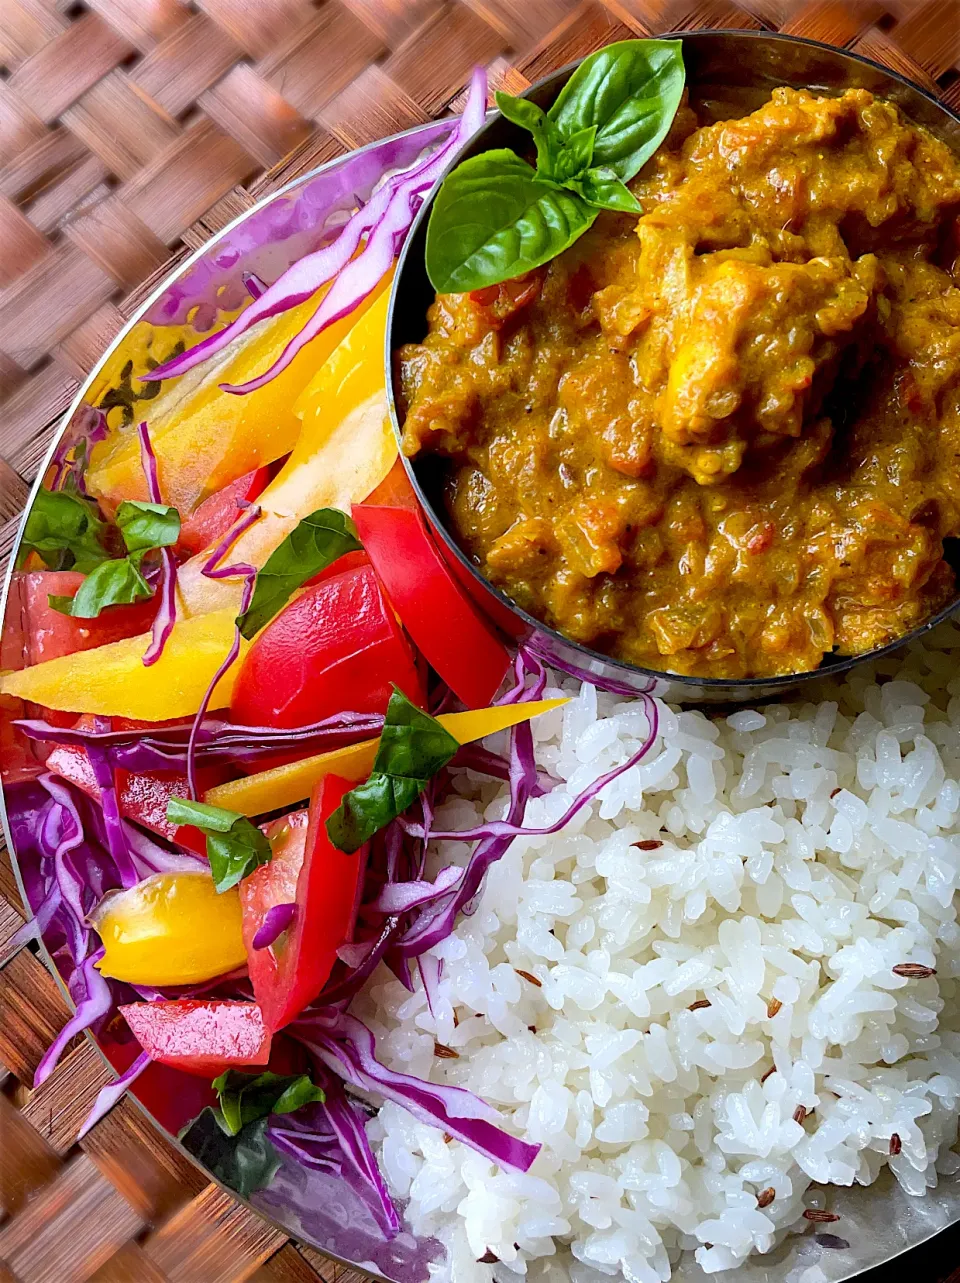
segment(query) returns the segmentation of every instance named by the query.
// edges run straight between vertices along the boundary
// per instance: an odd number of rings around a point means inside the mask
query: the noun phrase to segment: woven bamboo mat
[[[702,27],[767,27],[843,45],[890,65],[960,109],[960,0],[587,0],[85,0],[0,0],[0,557],[6,559],[25,499],[57,420],[122,322],[169,268],[255,201],[306,169],[380,136],[424,122],[453,106],[473,63],[487,64],[493,83],[517,92],[549,70],[615,39]],[[298,1245],[214,1186],[156,1130],[130,1099],[124,1099],[78,1146],[76,1133],[108,1073],[94,1047],[82,1039],[40,1090],[29,1090],[37,1061],[68,1013],[58,988],[31,949],[9,949],[23,916],[6,852],[0,854],[0,1283],[228,1283],[248,1279],[260,1283],[350,1283],[356,1276]],[[908,1268],[922,1283],[960,1282],[960,1235],[949,1236],[875,1276],[876,1283],[900,1283]]]

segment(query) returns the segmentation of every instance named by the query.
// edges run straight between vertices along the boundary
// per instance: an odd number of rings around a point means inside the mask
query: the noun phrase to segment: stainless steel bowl
[[[427,456],[404,463],[450,566],[481,609],[517,641],[523,640],[545,659],[620,692],[650,691],[675,702],[688,703],[755,701],[775,697],[825,675],[838,675],[865,661],[878,658],[918,638],[960,607],[960,595],[923,625],[886,646],[854,656],[828,656],[816,671],[752,680],[691,677],[650,670],[618,660],[573,641],[524,611],[486,580],[458,544],[447,523],[439,493],[440,467]],[[785,85],[835,94],[851,87],[861,87],[896,103],[912,121],[929,129],[960,154],[960,119],[922,89],[879,64],[821,43],[788,36],[749,31],[715,31],[675,34],[682,41],[689,89],[693,98],[723,103],[736,94],[740,111],[752,98],[758,106],[776,85]],[[401,254],[392,295],[387,334],[387,362],[393,378],[389,399],[394,428],[400,434],[396,377],[391,355],[403,343],[421,341],[426,332],[426,311],[434,296],[424,266],[425,233],[432,202],[426,201]],[[497,147],[525,148],[529,136],[498,114],[488,121],[457,160]],[[544,109],[552,103],[577,64],[571,64],[534,85],[526,95]]]

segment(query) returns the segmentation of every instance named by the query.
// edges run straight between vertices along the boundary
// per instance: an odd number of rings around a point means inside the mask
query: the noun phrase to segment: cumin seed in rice
[[[709,999],[703,999],[697,1000],[688,1006],[688,1011],[694,1011],[700,1009],[708,1008],[712,1005]]]
[[[632,845],[642,851],[652,851],[661,848],[663,844],[662,840],[651,839],[638,841]]]
[[[803,1105],[799,1105],[793,1115],[794,1121],[801,1125],[803,1124],[807,1116],[807,1110]]]
[[[757,1206],[762,1209],[768,1207],[774,1200],[776,1195],[774,1187],[768,1187],[761,1191],[757,1196]]]
[[[889,1152],[890,1156],[895,1156],[901,1153],[902,1145],[900,1136],[896,1133],[893,1133],[890,1138],[889,1145]]]
[[[514,968],[516,974],[533,985],[538,988],[542,988],[542,982],[534,975],[524,970],[518,968]]]
[[[456,1050],[438,1042],[434,1043],[434,1056],[443,1059],[450,1059],[459,1058],[459,1054]]]
[[[927,978],[936,974],[936,970],[923,964],[907,962],[895,965],[892,969],[893,973],[899,976],[914,979]]]
[[[762,1085],[772,1074],[776,1072],[776,1065],[769,1067],[760,1078],[760,1084]]]
[[[772,1020],[782,1008],[782,1002],[775,998],[771,998],[767,1005],[767,1017]]]
[[[808,1208],[803,1213],[803,1218],[814,1223],[830,1223],[840,1221],[840,1215],[820,1209]]]

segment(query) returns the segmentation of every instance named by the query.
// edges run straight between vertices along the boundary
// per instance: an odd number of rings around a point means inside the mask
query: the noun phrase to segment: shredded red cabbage
[[[159,600],[157,613],[153,621],[151,641],[144,654],[142,662],[146,666],[152,666],[160,657],[176,621],[176,561],[171,547],[160,548],[160,580],[157,590]],[[150,442],[147,424],[143,420],[138,426],[141,459],[150,501],[157,504],[162,503],[159,482],[157,458]]]
[[[78,1133],[77,1140],[82,1140],[102,1118],[106,1115],[151,1062],[148,1054],[144,1051],[131,1065],[110,1084],[101,1089],[88,1115]]]
[[[374,1036],[360,1020],[336,1008],[312,1008],[288,1029],[330,1070],[355,1087],[393,1101],[427,1124],[438,1127],[496,1163],[526,1172],[541,1148],[513,1137],[499,1128],[497,1111],[471,1092],[459,1087],[433,1083],[389,1069],[376,1059]]]
[[[136,868],[121,819],[113,769],[105,753],[91,746],[86,751],[99,791],[107,844],[123,888],[128,889],[141,880]]]
[[[178,376],[199,365],[262,320],[279,314],[308,301],[325,283],[334,282],[313,317],[265,373],[242,385],[220,385],[225,391],[241,394],[257,390],[287,367],[303,347],[327,327],[353,311],[369,295],[388,270],[424,198],[453,155],[483,123],[486,104],[486,75],[477,67],[464,113],[449,139],[425,160],[387,180],[345,224],[334,242],[298,260],[230,324],[186,352],[154,369],[149,377],[155,380]],[[366,237],[362,251],[357,252]]]
[[[109,1013],[114,1005],[114,998],[109,984],[96,967],[96,963],[104,957],[105,950],[101,947],[86,957],[75,974],[77,982],[69,987],[77,1005],[74,1014],[62,1028],[40,1061],[34,1077],[34,1088],[39,1087],[51,1074],[63,1051],[72,1038]]]
[[[84,477],[84,472],[90,445],[104,439],[108,432],[107,420],[103,411],[81,402],[57,445],[51,460],[51,465],[55,470],[49,482],[48,489],[59,490],[66,484],[67,477],[71,476],[78,492],[83,495],[87,495]]]
[[[296,916],[297,906],[295,902],[287,902],[274,905],[269,909],[253,938],[253,949],[260,950],[270,947],[291,924]]]

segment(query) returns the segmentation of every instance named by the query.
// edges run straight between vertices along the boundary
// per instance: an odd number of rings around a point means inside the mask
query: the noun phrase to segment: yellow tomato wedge
[[[397,446],[387,412],[384,358],[385,331],[389,294],[387,277],[375,302],[358,320],[297,401],[294,412],[302,417],[302,432],[288,462],[257,500],[263,515],[234,545],[229,560],[261,566],[302,518],[321,507],[333,507],[349,512],[352,504],[365,498],[386,476],[397,457]],[[178,576],[178,608],[185,615],[238,606],[241,590],[240,581],[211,580],[201,573],[206,558],[201,554],[181,567]]]
[[[158,459],[160,487],[164,500],[186,514],[204,497],[247,472],[281,457],[294,449],[302,424],[292,408],[314,373],[377,298],[383,284],[354,313],[333,324],[307,345],[283,372],[260,389],[240,396],[220,391],[220,383],[242,384],[266,370],[316,311],[325,289],[283,315],[259,323],[216,356],[180,377],[164,381],[159,397],[134,406],[134,420],[94,447],[86,476],[87,488],[111,510],[123,499],[148,499],[135,426],[140,417],[148,419],[152,444]]]
[[[104,946],[105,956],[97,965],[103,975],[137,984],[157,986],[199,983],[230,972],[247,962],[242,933],[240,896],[236,887],[218,894],[208,872],[156,874],[126,891],[107,897],[92,920]]]
[[[324,776],[331,773],[356,784],[364,781],[371,772],[380,739],[374,739],[278,767],[212,788],[204,794],[204,802],[250,816],[256,815],[293,804],[308,797],[315,783]],[[441,715],[437,720],[462,744],[478,740],[563,705],[569,701],[561,698],[520,704],[499,706],[459,713]]]
[[[149,633],[46,661],[3,676],[0,691],[53,709],[155,721],[188,716],[198,711],[204,693],[231,646],[235,635],[235,616],[233,611],[220,611],[175,623],[160,658],[148,668],[141,660],[151,640]],[[239,660],[217,685],[210,707],[217,708],[228,706],[240,664]],[[250,643],[242,640],[241,660]]]

